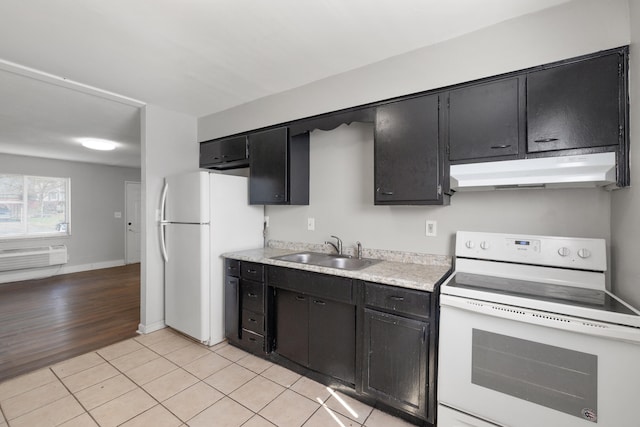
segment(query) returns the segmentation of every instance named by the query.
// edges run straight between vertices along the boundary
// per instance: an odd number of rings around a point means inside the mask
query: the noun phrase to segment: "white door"
[[[199,171],[170,176],[165,178],[166,188],[166,202],[164,216],[164,220],[169,222],[188,223],[207,223],[210,221],[209,172]]]
[[[141,241],[141,184],[136,182],[125,182],[125,192],[126,204],[125,209],[126,231],[126,246],[125,250],[126,264],[140,263]]]
[[[165,225],[165,234],[167,261],[165,263],[165,324],[185,334],[204,342],[208,341],[210,336],[209,323],[210,316],[209,293],[209,225],[181,224],[170,223]]]

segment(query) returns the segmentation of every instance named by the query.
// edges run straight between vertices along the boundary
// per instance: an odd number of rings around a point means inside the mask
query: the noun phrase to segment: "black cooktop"
[[[533,281],[528,281],[467,273],[457,272],[446,285],[452,287],[470,289],[498,294],[522,297],[543,301],[558,303],[630,315],[637,314],[604,291],[566,286],[550,284]]]

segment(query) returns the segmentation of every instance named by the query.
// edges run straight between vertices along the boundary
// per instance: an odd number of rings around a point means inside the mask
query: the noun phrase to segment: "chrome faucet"
[[[334,242],[325,241],[325,244],[329,244],[330,245],[336,250],[337,254],[342,255],[343,251],[343,246],[342,241],[339,237],[332,235],[331,237],[336,239],[337,243],[337,244],[332,243]]]
[[[358,241],[356,242],[357,248],[357,257],[358,259],[362,259],[363,251],[362,245],[360,241]]]

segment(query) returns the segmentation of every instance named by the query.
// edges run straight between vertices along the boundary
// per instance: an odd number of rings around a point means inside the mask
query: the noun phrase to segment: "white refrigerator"
[[[264,206],[248,206],[248,180],[244,177],[199,171],[166,177],[161,199],[160,246],[165,265],[165,324],[210,346],[220,342],[224,339],[224,273],[222,253],[226,252],[263,247]]]

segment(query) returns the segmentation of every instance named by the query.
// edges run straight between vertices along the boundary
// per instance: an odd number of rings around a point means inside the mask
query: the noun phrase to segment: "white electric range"
[[[639,427],[640,421],[636,408],[640,401],[640,313],[606,289],[606,247],[604,239],[591,239],[458,231],[456,238],[455,273],[441,286],[438,383],[438,426],[571,427],[587,427],[597,425],[608,427]]]

